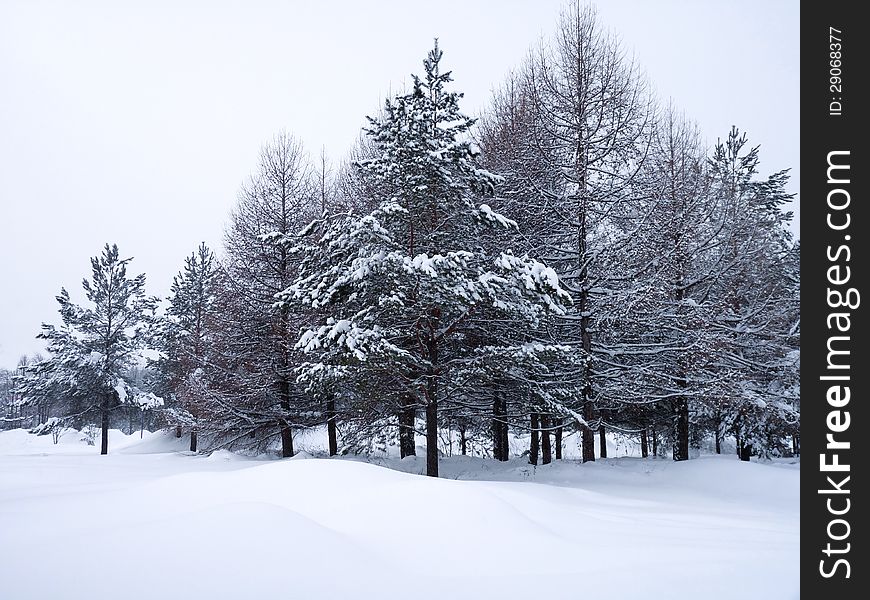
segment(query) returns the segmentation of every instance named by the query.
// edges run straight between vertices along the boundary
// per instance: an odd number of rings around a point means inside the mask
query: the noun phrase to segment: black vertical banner
[[[866,90],[868,22],[858,13],[863,3],[805,2],[801,8],[801,326],[802,330],[801,397],[801,587],[804,598],[864,599],[870,588],[869,536],[866,530],[868,494],[857,491],[868,487],[866,463],[870,458],[870,417],[867,410],[870,360],[864,303],[870,302],[865,283],[868,266],[865,253],[870,224],[866,209],[868,176],[866,110],[870,110]]]

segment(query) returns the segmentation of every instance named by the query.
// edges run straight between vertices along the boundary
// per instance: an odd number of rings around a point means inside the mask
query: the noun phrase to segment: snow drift
[[[118,453],[100,457],[93,448],[70,441],[53,446],[50,440],[14,431],[0,433],[1,597],[19,600],[54,597],[69,599],[241,598],[528,598],[544,589],[553,597],[670,598],[794,598],[798,597],[799,469],[740,462],[730,457],[708,457],[684,463],[655,459],[612,459],[585,465],[567,461],[535,469],[518,459],[505,464],[460,457],[444,459],[443,479],[428,478],[353,460],[329,459],[252,460],[225,453],[210,457],[179,452],[174,437],[157,434],[113,440]],[[413,472],[415,460],[384,459],[387,464]]]

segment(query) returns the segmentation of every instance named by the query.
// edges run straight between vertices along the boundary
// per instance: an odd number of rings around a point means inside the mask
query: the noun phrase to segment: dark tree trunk
[[[591,358],[592,349],[591,338],[591,330],[590,283],[588,275],[588,265],[587,214],[588,210],[587,177],[587,164],[583,161],[587,158],[588,146],[581,135],[577,147],[577,171],[580,176],[579,181],[580,204],[578,217],[578,240],[579,294],[577,307],[580,315],[580,335],[582,348],[587,359],[584,368],[585,383],[582,389],[583,419],[588,423],[592,422],[594,415]],[[589,426],[583,426],[581,430],[582,446],[582,462],[595,461],[594,433]]]
[[[509,447],[508,436],[507,413],[507,401],[499,396],[497,391],[493,400],[493,416],[492,425],[493,447],[493,455],[496,460],[503,461],[509,460]]]
[[[197,452],[197,429],[195,425],[191,430],[190,445],[190,452]]]
[[[182,436],[182,426],[180,425],[176,425],[175,432],[176,438],[181,438]]]
[[[595,460],[595,442],[594,433],[590,426],[584,425],[581,430],[582,462],[589,462]],[[587,423],[592,421],[594,417],[594,407],[591,401],[584,402],[584,412],[583,416]]]
[[[281,427],[282,457],[286,458],[294,456],[294,452],[292,436],[292,430],[290,426],[285,420],[280,423]]]
[[[796,434],[792,434],[792,449],[794,457],[800,456],[800,437]]]
[[[111,393],[105,395],[101,408],[101,455],[106,455],[108,451],[109,415],[109,410]]]
[[[556,419],[557,424],[555,430],[555,460],[562,460],[562,446],[563,426],[563,422],[561,416]]]
[[[439,477],[438,453],[438,401],[437,376],[435,369],[438,362],[438,352],[437,341],[431,337],[428,343],[428,356],[430,363],[429,372],[427,378],[426,434],[427,442],[427,475],[431,477]]]
[[[685,398],[679,398],[674,403],[674,433],[673,460],[678,461],[689,460],[689,418],[688,403]]]
[[[337,455],[337,438],[336,415],[335,399],[330,395],[326,401],[326,411],[328,436],[329,456],[333,456]]]
[[[552,461],[552,457],[550,433],[549,429],[550,425],[549,415],[544,414],[540,414],[540,424],[542,431],[541,444],[542,464],[550,464]]]
[[[459,426],[460,438],[460,452],[462,456],[467,456],[467,445],[466,426],[463,424]]]
[[[600,458],[607,458],[606,434],[606,430],[604,425],[602,422],[599,426],[599,434]]]
[[[721,454],[721,438],[720,433],[718,425],[715,432],[715,452],[717,455]]]
[[[640,436],[641,450],[642,458],[647,458],[649,453],[648,448],[648,437],[646,427],[641,432]]]
[[[502,437],[503,415],[501,409],[501,401],[496,391],[493,401],[492,435],[493,441],[493,456],[495,460],[504,461],[505,450],[502,443]]]
[[[531,427],[530,438],[529,463],[533,465],[538,465],[539,439],[539,424],[538,413],[531,413],[530,422]]]
[[[292,435],[292,430],[286,419],[289,415],[290,405],[290,381],[283,377],[278,383],[280,406],[282,410],[283,418],[279,422],[282,446],[282,457],[292,457],[294,453]]]
[[[406,394],[401,396],[401,405],[399,413],[399,428],[400,456],[403,458],[416,455],[415,433],[415,417],[416,411],[414,398],[411,394]]]
[[[500,430],[502,454],[502,461],[508,461],[510,457],[509,430],[508,423],[508,407],[506,398],[502,398],[500,401],[500,409],[503,421],[502,421]]]
[[[654,457],[658,457],[658,440],[657,431],[654,425],[651,429],[652,443],[652,453]]]
[[[740,450],[740,460],[748,462],[750,459],[752,452],[752,444],[744,444]]]
[[[427,475],[431,477],[438,477],[439,462],[438,461],[438,443],[437,400],[431,397],[426,407],[426,428],[427,450],[426,455]]]

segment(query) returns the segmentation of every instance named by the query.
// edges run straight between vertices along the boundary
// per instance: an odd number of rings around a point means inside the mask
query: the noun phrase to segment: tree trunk
[[[428,344],[428,352],[430,364],[427,380],[426,432],[427,442],[427,475],[431,477],[439,477],[438,453],[438,403],[437,376],[435,370],[438,360],[438,352],[437,341],[430,337]]]
[[[685,398],[679,398],[674,403],[674,433],[673,460],[678,461],[689,460],[689,418],[688,403]]]
[[[651,427],[652,445],[652,453],[654,457],[658,457],[658,439],[657,432],[655,426]]]
[[[426,407],[426,430],[427,450],[426,454],[427,466],[427,470],[426,474],[431,477],[439,477],[438,468],[439,468],[438,459],[438,443],[437,400],[431,397]]]
[[[562,447],[563,425],[562,417],[559,417],[555,420],[557,421],[557,425],[555,429],[555,460],[562,460]]]
[[[715,452],[717,455],[721,454],[721,438],[720,433],[718,425],[715,432]]]
[[[460,438],[460,452],[462,456],[467,456],[467,445],[466,426],[463,424],[459,426]]]
[[[108,451],[109,413],[109,399],[111,396],[111,392],[105,395],[101,408],[101,455],[106,455]]]
[[[509,446],[508,435],[507,412],[507,401],[499,396],[497,391],[493,400],[493,415],[492,426],[493,448],[493,457],[499,461],[505,461],[509,460]]]
[[[589,462],[595,460],[595,442],[594,433],[590,426],[584,425],[581,429],[582,462]],[[591,401],[586,401],[584,404],[583,416],[587,423],[592,421],[594,417],[594,408]]]
[[[400,456],[403,458],[416,455],[415,433],[415,399],[411,394],[406,394],[401,397],[401,405],[399,413],[399,428]]]
[[[292,430],[290,426],[287,422],[282,420],[280,424],[281,428],[282,456],[283,458],[292,457],[294,454],[292,435]]]
[[[326,402],[326,411],[328,436],[329,456],[335,456],[337,453],[337,437],[336,416],[335,399],[330,395]]]
[[[290,382],[285,378],[279,379],[279,392],[280,406],[283,413],[283,417],[279,422],[282,446],[282,457],[286,458],[294,455],[292,435],[292,430],[286,419],[289,414],[290,406]]]
[[[605,426],[602,422],[599,426],[599,434],[600,458],[607,458],[606,432]]]
[[[541,443],[542,455],[542,464],[550,464],[552,461],[551,442],[549,429],[550,423],[549,416],[545,414],[540,414],[540,424],[542,431]]]
[[[195,426],[191,428],[190,447],[190,451],[195,453],[197,450],[197,427]]]
[[[748,462],[750,459],[752,451],[752,444],[744,444],[740,450],[740,460]]]
[[[502,424],[503,415],[501,409],[501,401],[496,391],[493,401],[493,415],[491,429],[492,429],[493,449],[493,459],[500,461],[504,461],[504,449],[502,443],[502,435],[501,431],[503,423]]]
[[[588,275],[587,206],[588,208],[586,158],[587,146],[581,134],[577,148],[577,171],[580,176],[580,207],[578,217],[579,298],[578,305],[581,344],[586,358],[584,368],[585,381],[582,391],[583,418],[589,424],[594,417],[591,358],[592,349],[591,340],[591,329],[590,284]],[[594,433],[589,426],[583,426],[581,431],[582,445],[582,462],[595,461]]]
[[[792,449],[794,457],[800,456],[800,437],[796,434],[792,434]]]
[[[500,430],[502,454],[501,461],[508,461],[510,457],[509,430],[508,423],[508,407],[506,398],[502,398],[500,401],[500,408],[502,419]]]
[[[176,439],[177,438],[181,438],[182,436],[182,426],[180,425],[176,425],[175,432]]]
[[[530,438],[529,463],[536,466],[538,462],[539,442],[539,426],[538,413],[533,412],[531,413],[530,422],[531,427]]]
[[[648,458],[648,440],[647,431],[645,427],[641,432],[640,436],[641,450],[642,458]]]

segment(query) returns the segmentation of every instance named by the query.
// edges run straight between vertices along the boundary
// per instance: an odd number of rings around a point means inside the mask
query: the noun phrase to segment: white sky
[[[77,298],[81,279],[91,273],[89,260],[107,242],[117,243],[123,255],[136,257],[129,271],[147,273],[148,293],[166,296],[172,277],[201,240],[219,249],[224,225],[239,186],[255,167],[260,144],[282,128],[299,136],[314,157],[323,144],[334,161],[341,158],[384,97],[410,80],[437,35],[458,89],[465,92],[464,112],[474,115],[486,105],[491,90],[541,36],[554,30],[561,0],[367,1],[230,1],[50,2],[38,0],[0,0],[0,367],[13,368],[20,355],[44,348],[34,337],[43,321],[58,322],[56,295],[63,285]],[[762,174],[792,166],[791,192],[799,188],[799,2],[784,0],[598,0],[599,16],[635,53],[662,98],[670,97],[698,122],[710,142],[725,135],[733,123],[748,132],[751,144],[761,144]]]

